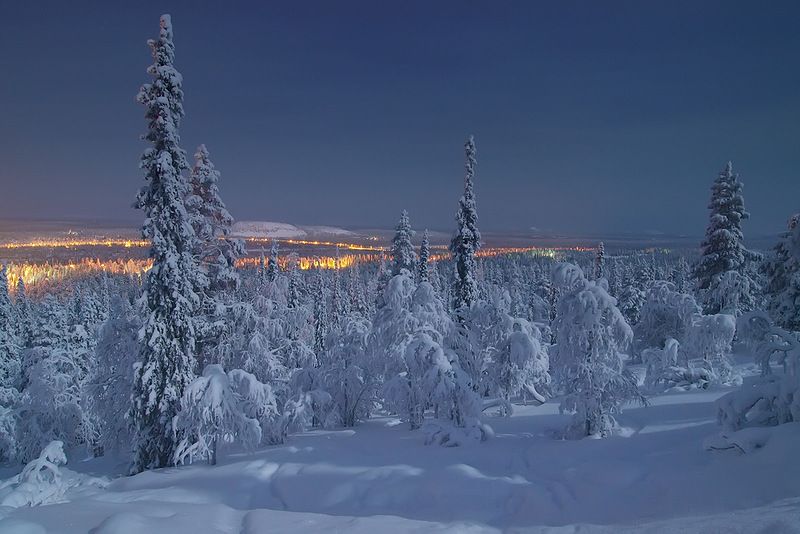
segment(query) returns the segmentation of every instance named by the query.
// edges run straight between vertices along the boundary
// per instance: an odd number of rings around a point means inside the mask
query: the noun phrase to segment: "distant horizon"
[[[482,232],[488,236],[497,237],[511,237],[521,239],[538,239],[595,240],[629,240],[634,241],[672,239],[689,241],[696,240],[698,249],[705,233],[688,234],[651,231],[629,232],[571,232],[554,229],[530,229],[491,230]],[[134,219],[99,217],[30,217],[26,218],[8,217],[0,217],[0,234],[11,232],[33,232],[37,230],[18,227],[20,223],[50,227],[53,231],[86,230],[96,229],[101,230],[125,230],[138,234],[142,222]],[[394,224],[383,227],[369,226],[349,226],[329,224],[307,224],[301,221],[281,221],[261,219],[248,219],[234,222],[241,223],[267,223],[286,224],[302,228],[319,228],[324,227],[355,232],[380,232],[390,236],[394,229]],[[761,242],[772,240],[777,241],[782,232],[751,234],[745,233],[745,242]],[[412,227],[420,239],[422,231],[426,229],[433,234],[450,235],[455,229],[455,221],[452,229],[419,227],[411,219]],[[72,224],[77,228],[68,228]]]

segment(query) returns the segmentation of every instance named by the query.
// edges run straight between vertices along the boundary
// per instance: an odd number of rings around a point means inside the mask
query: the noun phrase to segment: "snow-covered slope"
[[[232,231],[233,235],[237,237],[250,238],[279,238],[288,239],[303,238],[307,236],[306,232],[298,227],[287,223],[268,222],[256,221],[239,221],[234,224]]]
[[[713,402],[724,390],[666,394],[653,398],[650,406],[627,409],[619,421],[633,431],[629,437],[574,441],[554,440],[551,429],[564,427],[566,420],[552,401],[540,407],[518,406],[510,419],[490,418],[497,437],[485,443],[455,448],[425,446],[420,432],[412,432],[392,418],[376,418],[354,429],[312,432],[292,437],[287,445],[263,449],[254,453],[225,453],[218,467],[202,465],[166,469],[116,479],[105,489],[94,487],[68,492],[66,503],[1,511],[0,533],[124,533],[157,532],[181,533],[352,532],[605,532],[800,532],[800,466],[795,455],[800,445],[800,424],[781,425],[766,447],[745,456],[732,451],[710,452],[703,449],[703,440],[719,431],[713,419]],[[108,459],[69,463],[71,468],[96,473],[105,469]]]
[[[234,224],[232,231],[235,237],[250,238],[302,239],[311,238],[340,237],[345,236],[352,237],[358,234],[345,229],[327,226],[298,226],[286,223],[258,221],[239,221]]]

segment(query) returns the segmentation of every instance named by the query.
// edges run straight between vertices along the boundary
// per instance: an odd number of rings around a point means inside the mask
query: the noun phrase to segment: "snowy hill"
[[[259,221],[239,221],[234,224],[232,232],[235,237],[248,238],[304,239],[314,238],[317,239],[329,237],[357,237],[356,233],[341,228],[326,226],[298,226],[286,223]]]
[[[800,423],[777,426],[765,448],[743,455],[733,451],[710,452],[703,449],[703,440],[720,432],[713,418],[713,401],[727,390],[721,390],[669,393],[654,397],[650,406],[626,409],[619,422],[631,429],[631,436],[571,441],[554,439],[550,430],[565,426],[568,416],[559,414],[555,401],[539,407],[518,406],[512,418],[488,417],[498,435],[486,443],[454,448],[424,446],[421,431],[411,432],[394,418],[377,417],[353,429],[314,431],[291,437],[288,444],[248,453],[226,452],[216,468],[202,464],[152,471],[113,480],[107,488],[81,487],[66,495],[67,503],[1,510],[0,533],[119,533],[162,532],[180,533],[353,532],[571,532],[800,532],[800,468],[795,458],[800,435]],[[108,458],[83,462],[72,460],[71,469],[111,474]]]

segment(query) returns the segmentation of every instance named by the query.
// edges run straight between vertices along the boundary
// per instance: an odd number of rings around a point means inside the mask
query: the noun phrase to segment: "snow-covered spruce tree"
[[[712,185],[711,199],[709,204],[710,216],[704,240],[701,245],[701,256],[694,269],[694,276],[704,313],[711,314],[722,312],[724,299],[720,293],[730,289],[729,283],[722,287],[722,277],[726,272],[734,271],[741,280],[737,286],[742,292],[737,301],[737,308],[731,311],[738,315],[751,309],[754,298],[752,294],[758,290],[758,284],[749,274],[748,263],[757,257],[743,246],[742,220],[749,218],[749,213],[745,210],[742,192],[742,183],[732,169],[732,163],[728,162]]]
[[[676,290],[680,293],[686,293],[691,289],[689,288],[691,273],[691,269],[684,256],[680,256],[673,270],[671,280],[674,285]]]
[[[140,346],[138,339],[138,332],[141,327],[141,320],[125,297],[114,295],[111,302],[109,318],[101,328],[97,345],[94,354],[94,364],[84,388],[84,402],[96,425],[95,431],[97,439],[97,443],[104,453],[128,451],[131,443],[131,429],[125,417],[130,407],[130,400],[133,388],[134,366],[139,356]]]
[[[16,334],[17,330],[14,322],[16,318],[12,306],[8,290],[8,281],[6,267],[4,264],[0,269],[0,388],[18,388],[19,378],[21,370],[20,355],[21,348]]]
[[[31,306],[26,293],[25,284],[23,278],[19,276],[16,289],[14,303],[14,309],[16,317],[16,329],[17,337],[22,348],[28,348],[32,346],[34,331],[34,324],[31,310]]]
[[[794,214],[788,222],[788,229],[764,266],[764,270],[767,277],[766,292],[769,312],[777,324],[784,329],[796,332],[800,331],[800,214]]]
[[[201,143],[194,155],[195,161],[190,178],[190,193],[186,200],[187,211],[191,219],[197,240],[197,248],[196,253],[199,265],[207,273],[208,283],[208,290],[217,300],[239,286],[239,277],[235,265],[236,260],[245,254],[243,241],[230,237],[233,219],[221,198],[218,185],[220,174],[211,160],[206,146]]]
[[[268,282],[267,277],[267,270],[265,257],[263,247],[260,253],[259,261],[256,272],[256,281],[259,289],[263,288]]]
[[[318,359],[322,357],[326,350],[326,338],[330,329],[327,311],[325,289],[321,274],[318,274],[315,286],[313,305],[314,339],[313,349]]]
[[[151,242],[150,255],[154,264],[147,274],[143,296],[146,303],[146,314],[141,332],[141,360],[135,372],[130,418],[135,430],[132,472],[171,465],[179,437],[171,425],[184,390],[194,377],[194,318],[201,300],[195,289],[205,286],[195,258],[196,237],[184,201],[189,191],[188,183],[182,173],[188,169],[185,153],[179,146],[178,128],[184,114],[183,107],[182,77],[174,67],[173,35],[170,15],[163,15],[160,20],[160,38],[148,41],[155,62],[147,69],[154,81],[142,86],[137,98],[145,107],[149,130],[144,137],[152,146],[143,153],[140,166],[144,171],[146,183],[138,195],[136,206],[145,212],[143,237]]]
[[[414,233],[411,227],[407,211],[403,210],[399,221],[396,227],[396,231],[392,241],[391,251],[392,261],[391,275],[396,276],[403,268],[413,274],[416,261],[413,245],[411,239]]]
[[[280,272],[280,267],[278,263],[278,256],[279,246],[277,242],[273,239],[272,241],[267,270],[267,279],[271,282],[275,280]]]
[[[57,348],[66,349],[68,342],[68,328],[67,315],[63,305],[53,294],[47,294],[38,304],[35,315],[36,319],[34,327],[32,346],[39,347]]]
[[[300,305],[300,299],[301,283],[300,274],[298,268],[298,259],[296,254],[292,254],[289,258],[289,269],[288,276],[289,280],[288,284],[287,301],[287,307],[290,309],[297,309]]]
[[[477,267],[476,260],[476,254],[480,246],[480,233],[477,227],[477,212],[473,181],[475,173],[476,159],[476,151],[474,139],[471,135],[465,143],[465,184],[464,195],[460,198],[456,219],[458,227],[450,245],[450,250],[454,258],[456,274],[452,292],[452,306],[455,310],[472,305],[478,299],[479,291],[476,276]]]
[[[429,272],[430,245],[429,238],[429,233],[427,229],[424,230],[418,262],[417,277],[418,282],[428,282],[430,277]]]
[[[206,367],[202,376],[195,379],[188,385],[181,399],[181,408],[175,417],[174,424],[176,435],[182,437],[173,458],[175,464],[191,463],[196,460],[207,459],[212,466],[217,463],[218,444],[239,442],[247,448],[255,448],[261,442],[262,430],[259,419],[266,414],[276,412],[275,399],[270,387],[258,381],[255,376],[237,368],[226,373],[220,365],[213,364]]]
[[[335,261],[331,279],[330,318],[331,325],[335,328],[339,327],[342,323],[349,310],[349,303],[342,293],[340,278],[340,273],[342,264],[338,244],[335,250]]]
[[[553,282],[562,290],[555,325],[556,344],[554,350],[555,377],[560,388],[565,393],[560,410],[574,413],[573,422],[567,430],[568,435],[576,437],[592,436],[603,437],[610,435],[616,427],[614,415],[620,412],[624,403],[631,400],[645,401],[638,391],[635,377],[625,368],[622,353],[632,341],[632,331],[617,307],[614,300],[598,282],[586,280],[580,268],[571,264],[563,263],[555,266],[553,273]]]
[[[361,284],[361,280],[359,274],[359,267],[357,263],[349,269],[348,292],[348,297],[351,311],[366,318],[368,314],[368,309],[367,304]]]
[[[596,251],[594,266],[594,279],[597,280],[605,276],[604,270],[605,262],[605,251],[604,244],[601,240],[598,245]]]

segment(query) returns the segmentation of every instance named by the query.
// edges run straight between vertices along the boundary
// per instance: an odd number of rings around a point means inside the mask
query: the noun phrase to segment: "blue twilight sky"
[[[145,125],[142,108],[133,100],[151,59],[144,41],[157,35],[159,14],[172,13],[179,71],[184,75],[185,115],[181,139],[190,156],[198,143],[205,142],[222,174],[222,194],[235,218],[360,227],[392,227],[401,209],[408,208],[415,226],[449,231],[462,185],[463,138],[474,132],[478,149],[477,193],[481,228],[498,231],[536,228],[570,233],[651,232],[702,234],[707,217],[708,186],[726,160],[732,159],[745,184],[746,203],[753,216],[744,229],[752,235],[779,232],[800,202],[800,1],[486,1],[110,2],[0,1],[0,217],[96,217],[137,220],[142,216],[129,207],[143,179],[137,167]]]

